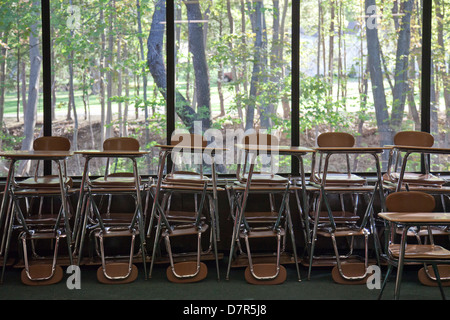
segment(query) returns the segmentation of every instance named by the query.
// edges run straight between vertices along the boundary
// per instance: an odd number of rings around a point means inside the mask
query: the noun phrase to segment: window
[[[73,0],[29,2],[5,0],[0,7],[0,119],[3,123],[1,141],[3,149],[29,148],[27,142],[43,134],[64,135],[71,140],[74,150],[100,148],[103,140],[111,136],[135,136],[151,154],[139,164],[143,175],[156,173],[158,159],[155,144],[166,143],[174,130],[200,131],[225,144],[249,129],[261,129],[278,136],[282,144],[313,146],[318,133],[330,130],[342,130],[354,134],[359,146],[392,144],[393,135],[400,130],[424,130],[434,134],[436,147],[448,147],[450,98],[449,79],[450,60],[448,0],[429,1],[407,0],[340,0],[262,1],[104,0]],[[448,172],[448,156],[432,156],[432,170]],[[353,163],[357,172],[373,172],[372,159],[359,158]],[[223,158],[219,173],[234,174],[236,159]],[[279,173],[290,173],[296,162],[287,157],[279,161]],[[69,165],[71,175],[81,175],[82,161],[75,155]],[[29,175],[31,169],[23,165],[19,174]],[[421,159],[417,158],[412,169],[420,170]],[[100,172],[104,164],[99,162],[93,170]],[[0,175],[5,177],[7,168],[3,164]]]
[[[0,120],[2,126],[0,141],[2,150],[26,149],[31,147],[34,139],[34,134],[42,130],[43,121],[42,84],[43,62],[41,37],[42,39],[41,7],[39,2],[8,1],[1,3],[0,10],[1,21],[0,26]],[[16,176],[30,175],[31,170],[29,161],[21,161],[17,163]],[[0,172],[0,176],[6,176],[8,165],[2,161]]]
[[[322,1],[301,0],[300,39],[300,116],[301,140],[303,144],[313,145],[319,133],[332,130],[349,132],[354,135],[358,146],[380,146],[392,144],[396,132],[406,130],[421,130],[420,104],[421,90],[421,59],[422,9],[419,1],[408,0],[402,1]],[[371,157],[357,158],[353,164],[353,170],[360,172],[375,171]],[[383,159],[384,169],[387,161],[387,153]]]

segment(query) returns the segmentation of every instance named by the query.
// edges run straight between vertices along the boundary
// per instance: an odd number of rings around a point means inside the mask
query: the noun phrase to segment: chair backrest
[[[354,136],[348,133],[342,132],[327,132],[319,135],[317,139],[317,145],[320,147],[353,147],[355,143],[355,139]]]
[[[427,193],[416,191],[401,191],[389,194],[386,198],[386,207],[388,211],[395,212],[432,212],[435,207],[435,200],[433,196]]]
[[[199,134],[181,133],[176,133],[178,134],[174,134],[171,138],[171,145],[179,145],[179,147],[197,146],[206,147],[208,143],[207,139],[206,138]]]
[[[139,151],[140,145],[138,140],[134,138],[130,137],[112,137],[114,138],[109,138],[104,141],[103,146],[103,150],[106,151]]]
[[[69,151],[71,147],[71,144],[68,138],[63,137],[59,136],[44,136],[38,138],[34,140],[33,145],[33,150],[38,151]]]
[[[402,131],[397,133],[394,137],[394,144],[397,145],[407,146],[426,147],[432,147],[434,143],[434,136],[426,132],[416,131]]]

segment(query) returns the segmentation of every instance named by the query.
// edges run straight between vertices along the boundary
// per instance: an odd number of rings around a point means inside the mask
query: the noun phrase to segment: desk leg
[[[72,241],[71,230],[69,220],[69,212],[68,208],[67,201],[66,189],[64,185],[64,178],[62,174],[61,165],[61,164],[60,160],[56,161],[57,165],[59,178],[60,182],[61,198],[63,209],[63,214],[65,229],[67,245],[68,245],[68,250],[70,265],[73,265],[72,248]]]
[[[6,267],[7,262],[10,238],[12,231],[14,219],[14,203],[12,203],[11,210],[9,213],[9,221],[5,220],[5,227],[7,227],[7,232],[5,229],[4,231],[6,234],[6,242],[3,247],[3,239],[2,242],[2,251],[4,248],[3,257],[3,263],[1,276],[0,283],[3,283],[4,278],[4,274]],[[0,222],[3,222],[3,217],[5,216],[6,204],[9,197],[10,189],[12,180],[14,176],[15,166],[16,161],[11,159],[7,179],[5,185],[4,193],[2,201],[0,216]]]
[[[135,221],[133,220],[137,219],[138,221],[139,234],[141,245],[141,249],[143,262],[144,272],[144,278],[147,279],[146,256],[146,240],[144,228],[145,228],[144,223],[143,217],[142,202],[140,190],[140,182],[137,165],[137,162],[135,158],[131,158],[133,165],[134,178],[135,182],[137,207],[136,210],[137,216],[133,219],[131,227],[133,227]],[[129,256],[132,257],[132,251]]]
[[[398,301],[400,293],[400,288],[404,263],[405,247],[406,249],[407,234],[409,227],[405,225],[403,232],[402,231],[400,250],[398,261],[397,272],[394,295],[394,299]]]
[[[399,178],[397,184],[396,192],[397,192],[401,191],[404,177],[405,172],[406,168],[407,160],[410,154],[411,153],[407,152],[404,157],[402,163],[402,165]]]
[[[242,197],[242,202],[239,214],[235,217],[235,221],[232,236],[230,248],[228,265],[227,270],[226,279],[228,280],[235,248],[235,242],[238,241],[239,235],[239,228],[243,218],[245,210],[252,177],[256,155],[257,154],[253,154],[251,161],[247,178],[247,181],[244,193]]]
[[[74,224],[72,236],[72,239],[76,239],[74,246],[74,251],[77,251],[78,243],[80,235],[79,233],[80,223],[83,225],[80,220],[84,220],[83,216],[85,209],[83,209],[86,203],[84,197],[85,199],[85,188],[88,170],[89,162],[89,158],[86,158],[81,182],[80,186],[79,195],[76,211],[74,219]],[[82,252],[78,252],[78,256],[80,256]]]
[[[159,163],[158,178],[157,183],[155,188],[155,192],[154,199],[151,212],[149,218],[149,225],[147,231],[147,237],[151,237],[150,236],[153,226],[153,221],[155,217],[155,212],[157,208],[157,202],[159,197],[159,193],[162,182],[163,177],[163,173],[167,156],[169,153],[169,151],[161,151],[159,155]]]

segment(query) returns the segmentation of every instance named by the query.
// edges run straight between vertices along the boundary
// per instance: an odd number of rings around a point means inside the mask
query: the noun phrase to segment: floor
[[[71,284],[70,274],[65,274],[62,281],[54,285],[42,286],[32,286],[24,285],[20,279],[20,269],[10,268],[6,270],[4,283],[0,285],[0,300],[141,300],[178,301],[179,305],[191,305],[187,302],[214,301],[218,302],[252,300],[270,302],[277,301],[295,305],[295,300],[377,300],[379,289],[370,289],[365,285],[343,285],[335,283],[331,277],[331,269],[327,267],[314,268],[311,279],[307,280],[307,267],[300,266],[302,281],[298,282],[294,265],[287,265],[287,280],[281,285],[251,285],[245,281],[243,268],[231,268],[230,280],[225,280],[226,263],[225,259],[220,262],[220,280],[217,279],[214,263],[207,261],[208,271],[207,278],[197,283],[185,284],[176,284],[168,281],[165,274],[166,265],[156,265],[151,279],[144,279],[142,265],[138,265],[139,273],[137,280],[132,283],[120,285],[107,285],[99,283],[96,278],[97,266],[85,266],[81,268],[80,288],[69,289],[67,283]],[[400,300],[441,300],[439,288],[423,286],[417,279],[418,266],[406,266],[404,272],[400,296]],[[395,279],[393,276],[387,285],[382,300],[392,300],[393,295]],[[445,294],[450,298],[450,287],[445,287]],[[384,266],[382,270],[384,275]]]

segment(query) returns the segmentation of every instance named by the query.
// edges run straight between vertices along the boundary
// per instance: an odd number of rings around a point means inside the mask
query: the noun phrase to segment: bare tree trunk
[[[1,131],[3,127],[4,109],[5,96],[6,78],[6,69],[8,52],[7,45],[8,39],[8,35],[6,35],[4,41],[3,41],[5,45],[1,48],[2,59],[0,67],[0,129]],[[0,35],[0,39],[4,37],[3,31]],[[1,145],[1,140],[0,142],[0,147]]]
[[[107,65],[109,69],[107,73],[107,91],[106,114],[105,124],[106,126],[105,135],[105,139],[112,137],[113,128],[112,127],[112,103],[111,99],[113,95],[113,72],[112,68],[113,62],[113,42],[114,38],[113,33],[113,23],[115,14],[113,12],[115,5],[115,0],[110,0],[109,5],[109,16],[108,39],[108,46]]]
[[[22,105],[22,111],[25,116],[25,112],[27,103],[27,99],[26,80],[26,66],[24,61],[22,61],[21,66],[21,87]]]
[[[99,144],[101,146],[105,138],[105,73],[104,71],[106,67],[105,49],[106,43],[105,34],[103,30],[101,32],[101,43],[100,66],[100,102],[101,106],[100,125],[100,139]],[[103,24],[104,21],[104,13],[103,9],[100,9],[100,19]]]
[[[123,120],[121,96],[122,96],[122,78],[123,68],[119,68],[117,71],[118,80],[117,91],[117,96],[119,97],[118,106],[118,112],[119,132],[119,136],[122,136],[123,128]],[[118,35],[117,44],[117,61],[122,61],[122,52],[121,37],[122,36]]]
[[[40,54],[39,43],[39,37],[37,27],[37,23],[34,23],[31,27],[29,38],[30,56],[30,75],[27,107],[24,116],[24,137],[21,150],[31,150],[34,139],[34,133],[36,122],[36,114],[39,95],[39,87],[40,73],[42,58]],[[20,163],[19,171],[22,175],[29,170],[29,161]],[[38,2],[33,2],[33,7],[37,7],[41,4]]]
[[[253,63],[253,67],[250,86],[249,101],[247,112],[245,130],[249,130],[254,128],[254,115],[256,104],[255,98],[257,97],[258,91],[257,87],[260,80],[260,76],[262,69],[261,63],[262,55],[263,38],[262,29],[262,2],[253,2],[255,3],[246,2],[249,9],[250,19],[252,23],[252,30],[255,35],[254,50]]]
[[[398,35],[396,59],[395,76],[394,75],[395,83],[393,93],[393,100],[391,116],[391,128],[395,131],[401,130],[401,125],[403,120],[406,95],[408,84],[407,85],[408,77],[408,64],[410,47],[411,31],[410,27],[411,15],[414,0],[406,0],[402,3],[404,13],[401,20],[400,28]]]
[[[163,47],[163,40],[165,31],[165,27],[160,23],[165,20],[166,7],[165,6],[165,0],[158,0],[155,6],[155,10],[153,15],[151,27],[147,43],[148,52],[147,57],[147,64],[157,87],[164,98],[167,99],[167,77],[162,53]],[[175,102],[176,100],[175,110],[177,114],[189,130],[193,133],[194,125],[194,121],[202,121],[202,129],[207,130],[210,125],[210,118],[196,113],[191,107],[182,94],[177,90],[175,93]],[[202,37],[203,35],[202,28],[191,30],[194,32],[199,30]],[[198,37],[189,37],[189,41],[195,41]],[[201,43],[203,43],[203,39],[201,39]]]
[[[443,91],[445,107],[445,119],[446,127],[449,128],[450,126],[450,77],[447,70],[450,70],[450,69],[446,69],[446,53],[444,39],[444,26],[443,22],[444,18],[444,14],[443,11],[445,7],[441,2],[441,0],[435,0],[437,26],[438,50],[438,60],[439,60],[437,68],[438,70],[438,74],[442,80]],[[445,147],[447,147],[449,142],[450,137],[450,133],[446,131],[444,141]],[[450,68],[450,61],[448,66]]]
[[[148,114],[147,99],[147,79],[146,70],[144,66],[143,65],[142,70],[143,88],[144,108],[145,130],[146,141],[149,141]],[[142,36],[142,35],[141,12],[139,0],[137,0],[136,4],[137,8],[137,16],[139,40],[140,52],[140,58],[143,62],[145,59],[144,52],[144,48]],[[152,110],[152,111],[153,115],[155,112],[154,106]]]
[[[378,29],[372,27],[366,23],[366,38],[367,42],[368,62],[370,73],[371,82],[378,129],[380,140],[379,142],[381,146],[392,144],[392,136],[389,127],[389,115],[387,109],[386,98],[383,80],[383,74],[381,66],[380,49],[380,45],[378,35]],[[365,12],[369,12],[368,8],[371,6],[375,6],[375,0],[365,0]]]
[[[123,124],[123,129],[122,136],[126,137],[127,135],[128,137],[128,117],[129,97],[129,86],[130,88],[129,81],[129,72],[128,67],[125,67],[124,73],[125,75],[125,97],[126,97],[124,105]],[[125,61],[128,57],[128,46],[126,41],[125,40],[124,47],[124,59]]]

